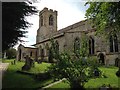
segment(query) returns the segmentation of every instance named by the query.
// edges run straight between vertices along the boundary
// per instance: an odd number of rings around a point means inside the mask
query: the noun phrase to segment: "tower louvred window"
[[[49,20],[49,25],[53,26],[54,22],[53,24],[54,19],[52,15],[50,15]]]

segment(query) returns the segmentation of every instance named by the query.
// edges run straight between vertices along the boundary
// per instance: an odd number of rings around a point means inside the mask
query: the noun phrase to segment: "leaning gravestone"
[[[26,71],[31,69],[31,68],[33,65],[33,60],[27,55],[25,58],[25,64],[22,68],[22,70],[26,70]]]

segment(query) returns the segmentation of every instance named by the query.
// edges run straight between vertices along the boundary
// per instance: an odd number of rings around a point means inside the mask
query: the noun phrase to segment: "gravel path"
[[[52,86],[61,82],[66,79],[64,77],[63,79],[50,84],[44,87],[43,88],[43,89],[48,88]]]

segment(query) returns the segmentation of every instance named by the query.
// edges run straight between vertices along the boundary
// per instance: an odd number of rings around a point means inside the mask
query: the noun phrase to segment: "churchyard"
[[[18,62],[18,61],[14,64],[11,63],[12,62],[15,60],[13,59],[9,60],[3,60],[3,63],[10,63],[7,71],[6,71],[2,81],[2,85],[3,89],[8,88],[32,88],[36,90],[37,89],[39,89],[55,82],[53,78],[52,77],[48,77],[48,74],[43,76],[39,76],[41,72],[42,73],[45,73],[47,70],[51,65],[51,63],[49,63],[43,62],[39,64],[36,61],[34,66],[34,68],[33,66],[30,70],[26,71],[22,71],[21,73],[21,68],[24,66],[25,62]],[[102,72],[102,77],[96,78],[97,77],[93,78],[92,78],[85,84],[85,88],[87,89],[90,88],[94,88],[99,89],[100,87],[104,87],[109,86],[113,88],[120,88],[119,83],[120,85],[120,77],[119,79],[116,75],[117,70],[118,72],[118,67],[112,66],[107,67],[105,66],[101,66],[99,67]],[[65,88],[69,89],[70,87],[69,82],[66,80],[63,81],[57,84],[53,85],[52,85],[48,88]],[[45,79],[42,79],[43,78]]]
[[[34,68],[30,68],[32,69],[26,72],[28,72],[27,74],[25,73],[20,73],[16,71],[21,71],[21,69],[24,64],[24,62],[16,62],[16,64],[14,65],[11,64],[11,61],[12,63],[14,59],[10,59],[12,60],[3,60],[3,63],[10,63],[9,66],[4,76],[2,82],[3,80],[2,85],[3,89],[6,88],[39,88],[45,85],[47,85],[51,83],[52,81],[53,83],[52,79],[42,80],[43,81],[39,80],[41,81],[35,79],[34,74],[40,73],[41,72],[45,72],[45,71],[50,64],[46,63],[43,63],[39,64],[35,63],[35,67]]]

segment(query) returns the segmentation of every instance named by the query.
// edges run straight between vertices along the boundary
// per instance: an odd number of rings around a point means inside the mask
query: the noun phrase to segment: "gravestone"
[[[100,73],[98,69],[95,69],[94,71],[94,75],[95,77],[99,77],[100,75]]]
[[[33,68],[34,66],[34,60],[33,60],[27,55],[25,58],[25,64],[22,68],[22,70],[30,70],[32,66]]]

